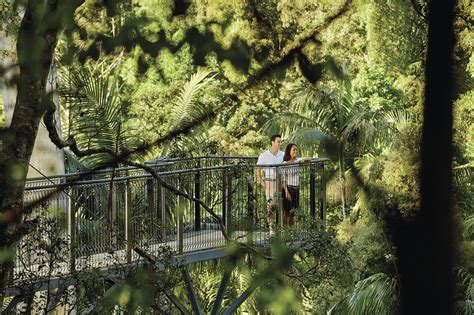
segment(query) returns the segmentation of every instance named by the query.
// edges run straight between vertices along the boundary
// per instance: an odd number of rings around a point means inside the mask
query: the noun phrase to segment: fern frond
[[[177,127],[190,121],[206,114],[206,109],[196,102],[196,98],[198,91],[213,79],[215,75],[209,77],[211,71],[199,69],[196,73],[192,75],[189,81],[181,88],[180,93],[174,105],[171,115],[172,126]]]

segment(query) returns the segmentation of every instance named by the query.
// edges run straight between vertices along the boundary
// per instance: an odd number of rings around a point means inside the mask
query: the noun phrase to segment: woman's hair
[[[288,161],[292,158],[291,157],[290,153],[293,146],[298,146],[294,143],[290,143],[286,146],[284,155],[283,160],[284,161]]]

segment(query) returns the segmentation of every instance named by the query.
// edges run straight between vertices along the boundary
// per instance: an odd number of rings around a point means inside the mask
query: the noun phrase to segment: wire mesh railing
[[[159,180],[137,168],[123,168],[91,175],[86,179],[74,175],[82,180],[72,182],[69,175],[42,182],[38,179],[29,180],[25,192],[25,203],[30,203],[42,198],[41,207],[32,213],[40,218],[55,220],[66,227],[57,237],[63,241],[60,250],[63,254],[59,263],[65,273],[92,267],[105,267],[116,262],[129,263],[138,257],[132,251],[133,245],[145,248],[152,253],[162,246],[168,246],[178,254],[208,249],[223,246],[230,240],[255,244],[265,244],[274,231],[285,229],[303,229],[309,221],[324,220],[325,201],[324,164],[328,159],[313,159],[307,162],[290,165],[255,165],[256,157],[198,157],[179,160],[160,162],[153,166],[157,173]],[[256,169],[276,171],[277,176],[269,180],[258,178]],[[17,262],[17,272],[24,271],[26,258],[35,255],[31,252],[21,256],[24,262]],[[293,188],[293,198],[289,210],[286,189]],[[177,190],[179,195],[168,189],[167,184]],[[24,239],[20,247],[26,242],[33,244],[31,239]],[[115,255],[113,263],[106,255]],[[35,240],[41,244],[42,236]],[[32,268],[37,275],[42,273]],[[268,201],[270,192],[272,200]]]

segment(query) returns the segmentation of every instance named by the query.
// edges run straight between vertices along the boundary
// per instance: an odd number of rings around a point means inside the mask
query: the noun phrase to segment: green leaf
[[[0,250],[0,264],[5,263],[5,262],[13,260],[16,254],[15,250],[13,249],[6,249],[4,250]]]

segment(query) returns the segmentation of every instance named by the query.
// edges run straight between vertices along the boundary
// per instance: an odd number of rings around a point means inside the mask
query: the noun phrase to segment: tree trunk
[[[424,116],[421,152],[420,184],[421,204],[420,212],[412,222],[404,222],[396,231],[395,245],[397,249],[401,286],[401,302],[400,309],[402,314],[453,314],[454,292],[454,275],[453,266],[455,249],[454,234],[454,216],[452,202],[452,103],[453,88],[452,57],[454,44],[453,13],[455,0],[429,1],[429,23],[428,46],[426,61],[426,71]]]
[[[10,126],[0,132],[0,186],[0,251],[14,247],[24,232],[22,229],[23,201],[25,182],[29,164],[39,124],[49,102],[45,94],[46,82],[56,46],[60,28],[59,19],[54,19],[50,17],[57,13],[58,1],[53,0],[47,1],[45,13],[41,15],[43,7],[41,1],[29,0],[25,8],[25,12],[19,30],[17,41],[17,52],[19,68],[19,75],[17,81],[17,98]],[[0,264],[0,292],[2,292],[12,275],[13,261],[8,261]]]

